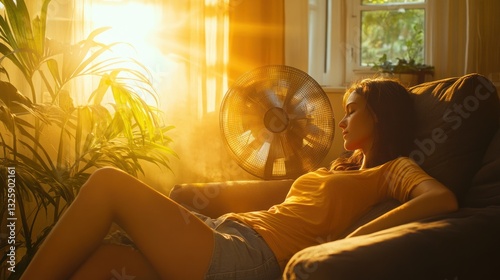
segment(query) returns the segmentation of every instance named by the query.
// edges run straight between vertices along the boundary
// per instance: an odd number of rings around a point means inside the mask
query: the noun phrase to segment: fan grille
[[[289,66],[279,65],[271,65],[255,69],[242,75],[227,92],[222,103],[220,117],[221,130],[227,146],[239,165],[248,172],[260,178],[267,179],[295,178],[318,167],[330,149],[334,134],[334,117],[329,99],[319,84],[311,77],[300,70]]]

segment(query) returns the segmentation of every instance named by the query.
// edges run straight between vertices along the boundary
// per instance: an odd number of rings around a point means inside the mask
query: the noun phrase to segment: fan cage
[[[300,70],[289,66],[281,65],[270,65],[261,67],[248,72],[241,76],[226,93],[221,106],[220,121],[221,130],[225,143],[233,157],[242,168],[253,175],[265,179],[274,179],[295,178],[318,167],[330,149],[334,134],[334,120],[333,111],[328,97],[321,87],[312,77]]]

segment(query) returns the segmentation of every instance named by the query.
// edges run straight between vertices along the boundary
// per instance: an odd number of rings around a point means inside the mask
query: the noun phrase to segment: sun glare
[[[158,76],[170,71],[176,67],[176,63],[172,61],[160,51],[159,47],[155,45],[155,35],[161,25],[162,19],[162,9],[159,9],[156,5],[131,1],[122,2],[120,1],[93,1],[90,7],[91,14],[92,30],[102,27],[111,27],[106,32],[99,36],[98,41],[105,43],[123,42],[127,44],[115,46],[112,53],[113,57],[133,58],[149,68],[154,79],[153,83],[158,83]],[[153,101],[152,97],[142,96],[149,103]]]
[[[111,27],[101,39],[104,43],[117,42],[125,42],[134,47],[124,47],[116,52],[121,56],[138,56],[147,63],[155,61],[159,52],[157,48],[151,43],[153,34],[161,22],[161,9],[157,9],[154,5],[150,5],[131,1],[127,2],[111,2],[107,1],[97,4],[93,3],[91,8],[93,29],[101,27]]]
[[[186,85],[177,84],[187,81],[178,76],[185,67],[200,67],[200,61],[204,61],[208,70],[205,77],[199,77],[205,80],[206,89],[198,91],[204,95],[197,99],[202,103],[197,105],[206,112],[216,111],[219,95],[227,89],[227,74],[215,65],[227,65],[228,57],[228,17],[221,20],[215,15],[206,15],[201,8],[194,8],[186,13],[186,10],[175,10],[178,5],[162,5],[144,1],[128,1],[94,0],[89,2],[90,19],[92,23],[92,30],[102,27],[112,27],[96,39],[102,43],[123,42],[129,44],[113,50],[113,56],[126,57],[133,57],[149,68],[154,78],[153,84],[168,84],[169,89],[176,88],[185,91]],[[189,45],[192,38],[199,38],[198,28],[204,27],[205,41],[199,49],[193,49],[199,42]],[[218,2],[214,0],[205,0],[204,5],[212,11],[218,11]],[[193,18],[203,16],[204,23],[202,27]],[[222,88],[218,85],[222,74]],[[169,96],[169,102],[173,101],[174,96]]]

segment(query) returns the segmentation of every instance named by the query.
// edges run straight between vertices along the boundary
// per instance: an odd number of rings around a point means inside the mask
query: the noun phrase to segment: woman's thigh
[[[213,230],[207,226],[198,218],[169,198],[151,188],[142,182],[123,172],[107,168],[96,172],[79,194],[91,200],[99,196],[107,197],[105,200],[113,212],[113,220],[123,228],[132,239],[144,256],[161,277],[176,279],[200,279],[205,275],[211,258],[214,244]]]
[[[160,279],[154,269],[145,257],[138,251],[131,247],[111,244],[107,244],[100,247],[95,251],[71,278],[73,280],[84,280],[93,279],[98,280],[103,279],[133,279],[137,280],[144,279]]]

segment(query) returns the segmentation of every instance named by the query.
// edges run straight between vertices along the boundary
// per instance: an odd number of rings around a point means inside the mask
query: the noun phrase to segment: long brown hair
[[[374,141],[372,148],[372,156],[371,161],[365,163],[366,168],[373,167],[394,159],[401,156],[408,156],[412,148],[412,143],[414,139],[415,125],[415,116],[413,103],[410,94],[406,88],[398,82],[394,80],[385,78],[374,78],[372,79],[366,79],[354,84],[348,89],[344,95],[344,103],[351,93],[356,92],[365,98],[370,109],[372,110],[376,117]],[[332,163],[331,170],[345,170],[360,169],[363,159],[363,154],[359,149],[340,157]]]

